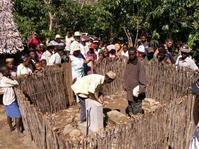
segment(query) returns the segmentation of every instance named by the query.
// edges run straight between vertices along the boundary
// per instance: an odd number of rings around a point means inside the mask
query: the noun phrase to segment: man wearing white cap
[[[140,45],[137,49],[137,57],[142,60],[145,58],[146,50],[145,52],[145,47],[142,45]]]
[[[181,55],[179,56],[178,57],[176,61],[176,66],[182,67],[188,69],[195,70],[193,71],[198,71],[198,67],[195,63],[194,61],[190,56],[191,49],[186,45],[185,45],[181,47],[180,52],[181,50]]]
[[[129,48],[129,52],[128,50],[129,55],[129,59],[126,65],[126,68],[124,74],[123,83],[124,89],[127,93],[127,98],[128,102],[127,113],[130,115],[128,116],[133,116],[134,114],[143,113],[142,106],[142,101],[145,97],[146,83],[146,74],[145,70],[144,61],[137,58],[136,53],[136,48]]]
[[[97,101],[102,104],[103,104],[103,95],[101,92],[102,87],[104,84],[111,83],[116,78],[116,74],[114,72],[110,71],[105,75],[105,76],[97,74],[91,74],[83,77],[75,82],[71,87],[74,92],[78,97],[80,101],[80,118],[81,122],[87,121],[86,120],[86,111],[85,100],[88,99],[92,99]]]

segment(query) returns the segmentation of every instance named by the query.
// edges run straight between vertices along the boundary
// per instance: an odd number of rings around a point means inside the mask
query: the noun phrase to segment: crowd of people
[[[191,56],[192,51],[187,45],[180,42],[174,43],[173,39],[168,39],[162,44],[155,48],[150,46],[150,42],[145,35],[141,35],[137,42],[136,47],[129,47],[128,43],[122,37],[118,38],[111,38],[109,41],[98,38],[95,36],[88,35],[87,33],[81,33],[77,31],[73,34],[69,31],[65,37],[57,34],[53,40],[49,41],[46,45],[41,42],[36,33],[33,32],[30,37],[27,41],[28,50],[21,55],[21,62],[18,66],[14,66],[14,60],[8,59],[6,61],[6,65],[13,65],[12,71],[16,70],[16,76],[25,75],[29,75],[32,73],[38,73],[42,71],[46,66],[65,63],[71,63],[72,67],[72,72],[73,80],[80,78],[85,75],[94,73],[94,66],[99,63],[104,59],[117,60],[121,58],[129,58],[128,50],[132,48],[136,48],[136,54],[139,59],[143,59],[146,61],[157,61],[158,63],[174,65],[182,67],[196,71],[198,71],[198,68]]]
[[[118,38],[113,38],[108,41],[78,31],[73,34],[69,31],[65,37],[57,34],[54,39],[45,44],[41,42],[41,41],[36,33],[32,33],[27,42],[28,51],[22,53],[20,63],[16,65],[16,59],[9,57],[5,59],[5,66],[1,68],[2,75],[0,81],[0,86],[3,90],[3,102],[7,116],[9,126],[11,131],[13,130],[12,122],[12,118],[16,118],[17,130],[21,133],[21,116],[14,92],[13,87],[19,85],[15,78],[23,76],[27,77],[34,73],[38,74],[43,72],[43,71],[47,66],[58,65],[64,63],[71,63],[73,84],[72,88],[77,97],[78,101],[80,102],[81,116],[81,122],[85,121],[85,98],[93,98],[103,104],[103,93],[99,92],[97,96],[95,93],[103,84],[113,82],[117,75],[113,72],[109,72],[104,76],[95,74],[95,66],[97,65],[105,59],[109,59],[111,61],[116,61],[120,59],[125,59],[127,63],[125,70],[123,82],[124,89],[127,93],[128,106],[127,111],[128,115],[131,116],[139,113],[143,113],[142,107],[141,107],[143,99],[145,98],[146,82],[145,62],[155,61],[158,63],[166,65],[175,65],[184,69],[189,69],[193,71],[198,71],[198,67],[191,55],[192,50],[185,44],[178,42],[176,45],[172,39],[168,39],[161,45],[155,48],[150,45],[150,42],[144,34],[140,36],[135,47],[131,47],[122,37]]]

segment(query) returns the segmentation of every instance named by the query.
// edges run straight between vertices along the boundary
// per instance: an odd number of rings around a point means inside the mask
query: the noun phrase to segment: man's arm
[[[90,93],[89,91],[89,98],[97,101],[102,104],[103,104],[103,95],[100,95],[100,96],[96,93]]]

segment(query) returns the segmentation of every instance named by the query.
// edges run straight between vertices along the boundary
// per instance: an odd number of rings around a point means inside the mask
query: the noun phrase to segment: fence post
[[[68,96],[69,105],[72,105],[74,103],[74,99],[73,92],[71,88],[72,82],[72,75],[71,64],[69,63],[65,63],[64,65],[63,63],[64,74],[65,78],[64,76],[65,80],[63,81],[65,81],[66,89],[66,99]]]

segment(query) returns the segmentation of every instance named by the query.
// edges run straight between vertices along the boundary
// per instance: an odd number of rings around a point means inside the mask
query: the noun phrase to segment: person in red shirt
[[[33,32],[30,38],[29,38],[27,43],[29,47],[34,47],[35,48],[39,45],[40,45],[41,42],[39,38],[38,38],[36,33],[34,32]]]

